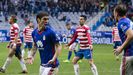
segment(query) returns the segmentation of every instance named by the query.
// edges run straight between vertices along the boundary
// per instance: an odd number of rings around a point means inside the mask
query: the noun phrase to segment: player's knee
[[[15,51],[11,51],[11,53],[10,51],[8,57],[13,57],[13,56],[15,53]]]
[[[72,64],[77,64],[77,60],[73,59],[72,62]]]
[[[21,55],[17,55],[16,57],[20,60],[22,59]]]
[[[14,54],[11,54],[11,53],[7,56],[9,57],[13,57]]]
[[[72,64],[76,64],[76,62],[74,61],[72,61]]]
[[[94,63],[92,59],[90,60],[89,61],[90,66],[92,66]]]

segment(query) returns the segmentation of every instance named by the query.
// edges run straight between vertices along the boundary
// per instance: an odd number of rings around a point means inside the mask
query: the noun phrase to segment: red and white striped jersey
[[[26,26],[23,31],[24,41],[25,42],[33,42],[32,37],[33,28],[31,28],[28,26]]]
[[[88,46],[92,44],[90,33],[90,28],[86,25],[82,25],[84,26],[81,26],[77,28],[75,33],[71,41],[68,45],[70,46],[76,39],[78,39],[80,44],[80,49],[89,49],[90,47]]]
[[[15,37],[18,37],[17,42],[17,44],[21,44],[22,43],[20,38],[19,35],[19,27],[17,23],[15,23],[11,25],[10,32],[10,42],[13,43],[15,42]]]
[[[121,41],[119,35],[118,28],[117,27],[113,27],[112,30],[113,41]]]

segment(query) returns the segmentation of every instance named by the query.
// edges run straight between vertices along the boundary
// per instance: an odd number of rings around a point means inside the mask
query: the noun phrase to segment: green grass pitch
[[[112,45],[94,45],[93,56],[94,60],[98,70],[99,75],[119,75],[119,72],[120,60],[118,61],[115,60],[115,56],[113,54],[113,50]],[[67,56],[68,50],[62,49],[62,52],[60,56],[59,55],[60,66],[58,75],[74,75],[73,67],[72,63],[67,63],[61,62],[67,58]],[[11,63],[7,69],[5,74],[1,73],[0,74],[1,75],[21,75],[23,74],[19,74],[17,73],[21,72],[21,68],[19,63],[17,59],[16,61],[16,57],[13,57],[13,59]],[[37,52],[34,62],[34,64],[32,65],[27,64],[28,72],[29,73],[25,75],[39,75],[39,67],[40,61],[38,52]],[[82,62],[83,63],[79,63],[80,67],[80,75],[93,75],[90,69],[90,67],[87,60],[83,59]],[[0,43],[0,65],[1,67],[4,63],[7,57],[8,51],[8,49],[6,47],[7,43]],[[72,58],[73,56],[74,56],[74,52],[73,54]],[[71,61],[72,59],[71,57]]]

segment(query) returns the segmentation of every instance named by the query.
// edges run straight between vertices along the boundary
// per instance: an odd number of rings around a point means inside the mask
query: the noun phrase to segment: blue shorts
[[[16,46],[16,51],[15,56],[17,57],[21,56],[21,46],[19,45]]]
[[[92,51],[89,49],[80,49],[78,52],[77,51],[75,56],[80,58],[81,60],[84,56],[85,59],[92,59]]]
[[[121,41],[114,41],[114,45],[113,46],[115,50],[118,46],[121,46]]]
[[[26,42],[24,46],[25,50],[26,48],[30,48],[31,50],[32,46],[32,42]]]
[[[17,57],[21,56],[21,44],[17,45],[16,44],[15,56]],[[12,49],[13,45],[14,44],[10,44],[10,48]]]

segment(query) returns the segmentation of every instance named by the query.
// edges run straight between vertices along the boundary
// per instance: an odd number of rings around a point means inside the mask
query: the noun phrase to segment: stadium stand
[[[105,2],[101,2],[102,0],[66,0],[1,0],[0,3],[0,29],[8,29],[9,27],[8,21],[9,17],[11,14],[15,14],[17,15],[19,19],[18,20],[18,24],[20,24],[21,30],[23,29],[26,23],[26,21],[30,19],[31,20],[34,22],[36,28],[35,15],[40,11],[46,11],[50,13],[50,22],[49,22],[52,27],[57,31],[63,31],[63,32],[67,31],[65,27],[65,24],[69,22],[70,22],[74,25],[78,25],[78,17],[82,14],[87,15],[88,19],[86,24],[90,26],[91,30],[95,31],[98,30],[98,31],[105,30],[109,31],[111,27],[114,23],[115,22],[112,16],[112,11],[114,7],[118,2],[117,0],[113,0],[107,1],[105,0]],[[121,2],[126,3],[130,10],[130,13],[133,12],[133,8],[131,5],[131,1],[123,1]],[[107,2],[109,3],[106,3]]]

